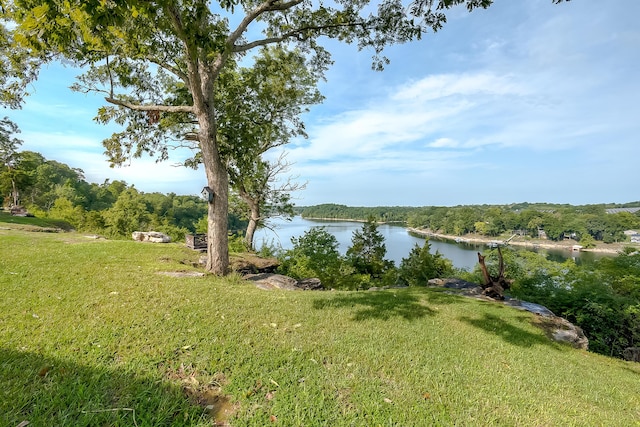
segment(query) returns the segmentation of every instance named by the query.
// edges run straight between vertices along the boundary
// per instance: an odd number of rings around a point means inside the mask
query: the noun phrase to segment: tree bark
[[[217,125],[215,115],[214,89],[215,71],[205,65],[194,52],[188,64],[191,90],[194,101],[193,105],[199,128],[197,136],[202,156],[202,162],[207,180],[207,185],[214,193],[213,199],[208,205],[207,259],[206,270],[217,275],[224,275],[228,273],[229,267],[228,232],[228,203],[229,179],[227,170],[221,158],[217,137]]]
[[[19,201],[18,192],[15,180],[13,179],[11,180],[12,188],[12,194],[13,204],[14,206],[18,206],[19,205]]]
[[[250,216],[245,236],[245,243],[248,249],[254,250],[254,240],[255,232],[257,229],[260,218],[260,211],[259,204],[253,203],[249,203],[250,211]]]
[[[213,274],[222,275],[227,274],[229,265],[228,236],[228,175],[218,153],[215,134],[209,136],[209,140],[201,141],[202,158],[207,179],[207,184],[214,194],[213,201],[208,204],[208,220],[207,247],[208,253],[206,269]],[[212,127],[216,127],[214,122]]]

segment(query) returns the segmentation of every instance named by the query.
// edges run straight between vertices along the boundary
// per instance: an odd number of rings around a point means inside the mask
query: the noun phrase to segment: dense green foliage
[[[338,250],[338,243],[336,238],[323,227],[313,227],[298,238],[292,238],[293,248],[277,255],[283,261],[279,269],[283,273],[299,279],[313,277],[320,278],[325,288],[342,289],[366,289],[380,285],[396,285],[397,275],[393,262],[385,259],[386,249],[383,236],[378,232],[376,223],[372,220],[364,223],[361,230],[354,231],[351,245],[347,250],[346,256],[342,256]]]
[[[323,227],[313,227],[298,238],[292,238],[293,248],[278,254],[282,262],[280,272],[299,279],[314,277],[319,278],[326,288],[341,289],[366,289],[382,286],[425,286],[430,278],[451,276],[454,270],[451,261],[446,259],[439,253],[431,254],[428,240],[422,248],[416,245],[407,258],[403,259],[398,269],[392,261],[385,259],[386,249],[384,238],[377,229],[377,224],[371,217],[360,229],[353,232],[352,241],[344,257],[339,252],[337,239]]]
[[[594,241],[609,243],[628,241],[628,237],[623,232],[627,230],[640,229],[640,211],[607,213],[607,209],[640,207],[640,201],[626,204],[608,204],[573,206],[569,205],[521,203],[501,206],[483,205],[444,207],[352,207],[334,204],[328,204],[299,208],[301,215],[307,218],[320,218],[364,220],[372,215],[380,222],[405,222],[409,227],[425,229],[446,234],[461,236],[470,233],[495,237],[517,233],[532,238],[545,237],[554,241],[570,238],[577,240],[584,246],[594,245]]]
[[[640,342],[640,253],[632,249],[628,249],[616,257],[605,257],[590,263],[577,265],[574,261],[570,260],[560,263],[548,260],[542,255],[533,252],[504,249],[503,254],[506,266],[505,277],[513,282],[509,295],[519,299],[543,305],[555,313],[582,328],[589,340],[589,350],[610,356],[622,357],[625,348],[638,346]],[[496,249],[486,252],[487,265],[492,273],[497,269],[498,259]],[[482,280],[480,271],[478,267],[471,273],[465,275],[465,279],[478,283]]]
[[[589,339],[590,351],[622,358],[624,348],[640,346],[640,253],[628,251],[615,257],[599,259],[593,263],[578,267],[570,262],[560,265],[540,265],[536,268],[531,268],[515,282],[512,293],[519,298],[544,305],[558,315],[581,327]]]
[[[413,207],[353,207],[336,204],[324,204],[312,206],[300,207],[297,211],[303,218],[326,219],[340,219],[365,220],[372,216],[378,221],[383,222],[406,222],[409,214],[417,209]]]
[[[358,274],[364,274],[376,279],[380,279],[389,269],[393,268],[393,262],[385,259],[386,249],[384,238],[377,228],[378,226],[373,217],[369,217],[363,225],[361,230],[354,230],[352,238],[351,245],[346,252],[346,256],[349,262]]]
[[[297,278],[304,278],[317,277],[325,284],[338,288],[343,281],[342,275],[344,260],[338,249],[338,242],[335,236],[326,231],[325,227],[312,227],[298,238],[292,238],[293,248],[280,255],[282,262],[280,269],[284,273]]]
[[[158,231],[170,235],[174,241],[183,241],[185,233],[196,232],[199,224],[206,215],[207,209],[206,203],[198,196],[180,196],[175,194],[143,193],[123,181],[106,181],[102,184],[90,183],[84,180],[83,171],[53,160],[47,160],[39,153],[27,151],[13,153],[11,162],[0,166],[0,192],[4,197],[4,204],[9,207],[13,202],[13,183],[16,183],[20,197],[19,203],[25,206],[30,213],[42,218],[56,219],[65,221],[80,231],[104,234],[111,237],[128,236],[134,231]],[[232,212],[231,224],[239,229],[246,225]],[[13,179],[2,179],[10,176]]]
[[[443,257],[439,250],[434,254],[430,252],[430,242],[426,240],[423,248],[416,244],[407,258],[403,258],[398,270],[398,276],[399,282],[410,286],[425,285],[430,279],[437,278],[446,278],[452,276],[454,271],[453,266],[451,261]]]

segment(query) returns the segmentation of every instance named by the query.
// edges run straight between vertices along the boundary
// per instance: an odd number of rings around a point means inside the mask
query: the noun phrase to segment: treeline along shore
[[[576,245],[580,245],[575,241],[570,240],[557,242],[546,240],[538,239],[518,240],[524,238],[521,236],[517,236],[508,242],[503,241],[475,234],[468,234],[464,236],[457,236],[433,232],[429,230],[419,229],[407,227],[408,232],[428,238],[433,238],[443,240],[454,241],[460,243],[464,243],[485,244],[489,246],[494,244],[499,245],[508,245],[534,249],[540,248],[549,249],[563,249],[568,251],[572,251]],[[618,253],[624,245],[619,243],[613,243],[609,244],[601,243],[592,248],[580,248],[581,251],[585,251],[603,253]]]
[[[418,235],[446,240],[495,245],[502,244],[532,248],[541,248],[573,250],[577,248],[587,251],[607,253],[616,253],[626,246],[637,246],[640,241],[640,201],[621,204],[607,204],[577,205],[538,203],[521,203],[505,205],[469,205],[449,207],[419,207],[395,206],[389,207],[352,207],[336,204],[326,204],[296,208],[296,213],[309,220],[363,222],[372,217],[377,222],[406,226],[407,230]]]

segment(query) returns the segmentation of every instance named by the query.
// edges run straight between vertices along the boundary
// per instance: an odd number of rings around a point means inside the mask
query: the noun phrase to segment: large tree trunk
[[[219,153],[215,117],[212,111],[205,111],[198,115],[199,129],[198,136],[202,155],[202,159],[207,179],[207,185],[213,193],[213,200],[208,203],[207,259],[206,269],[213,274],[224,275],[228,273],[229,263],[228,236],[228,192],[229,182],[228,173]],[[209,104],[213,110],[213,102]]]
[[[210,272],[219,275],[225,275],[228,271],[229,262],[228,239],[228,178],[226,170],[221,162],[203,155],[203,161],[206,173],[208,186],[213,192],[214,196],[213,201],[208,204],[208,222],[207,245],[208,254],[206,268]]]
[[[228,218],[229,178],[227,169],[221,157],[217,136],[216,108],[214,96],[215,87],[214,83],[224,65],[225,59],[221,58],[216,65],[209,64],[206,59],[198,56],[199,50],[187,43],[187,64],[190,89],[193,99],[193,106],[198,124],[198,132],[197,136],[201,153],[209,190],[213,192],[213,198],[208,203],[207,259],[206,270],[217,275],[227,275],[229,268],[228,227]]]

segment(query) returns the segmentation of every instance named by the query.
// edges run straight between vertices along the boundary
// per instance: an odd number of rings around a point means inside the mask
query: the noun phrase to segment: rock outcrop
[[[276,289],[285,290],[324,290],[321,282],[318,278],[304,279],[299,281],[288,276],[271,273],[260,273],[258,274],[253,274],[245,275],[244,278],[255,283],[256,287],[265,290],[272,290]]]
[[[567,320],[561,317],[553,315],[546,315],[540,314],[537,324],[544,330],[548,337],[557,342],[567,343],[575,348],[586,350],[588,349],[588,339],[581,328],[573,324]]]
[[[268,258],[260,257],[254,254],[246,253],[230,256],[230,268],[234,271],[242,275],[266,273],[275,273],[275,272],[280,264],[278,260],[274,258]]]
[[[232,270],[240,274],[246,279],[255,283],[256,287],[265,290],[271,290],[275,289],[286,290],[323,290],[324,288],[319,278],[311,278],[300,280],[276,273],[279,263],[278,259],[260,257],[254,254],[246,253],[242,254],[234,254],[230,259],[230,265]]]
[[[540,316],[536,324],[542,328],[549,338],[557,342],[562,342],[570,344],[575,348],[587,350],[588,346],[588,339],[585,335],[582,329],[563,318],[556,315],[544,306],[507,297],[503,300],[497,300],[484,295],[482,287],[477,284],[454,278],[446,279],[432,279],[428,281],[428,285],[434,287],[440,287],[450,289],[457,294],[463,296],[498,302],[518,309],[528,311]]]
[[[287,276],[278,274],[268,273],[261,273],[257,274],[250,274],[243,277],[248,280],[254,282],[259,289],[268,290],[278,289],[283,290],[296,290],[297,280]]]
[[[623,354],[624,359],[628,361],[639,362],[640,362],[640,347],[631,347],[624,349]]]
[[[155,231],[148,232],[134,231],[132,235],[133,240],[144,242],[161,243],[167,243],[171,242],[171,238],[169,236],[159,232],[153,232]]]

